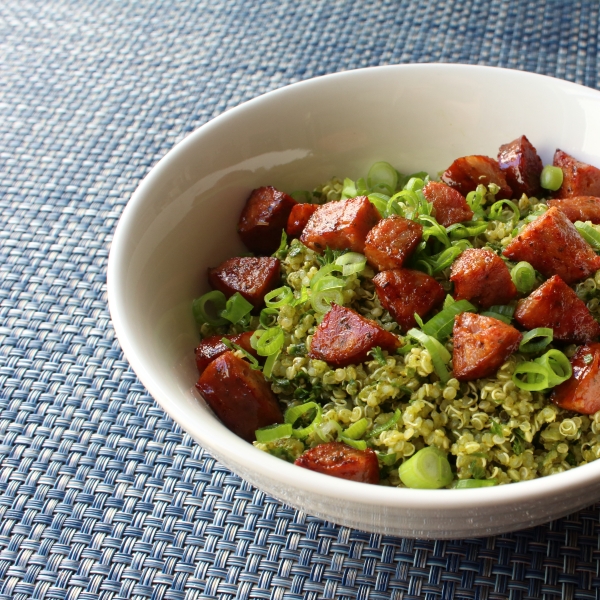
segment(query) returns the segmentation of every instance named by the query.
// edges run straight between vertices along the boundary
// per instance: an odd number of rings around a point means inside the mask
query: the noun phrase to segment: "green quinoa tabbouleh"
[[[408,337],[381,304],[372,280],[376,272],[369,266],[343,277],[340,302],[397,336],[404,345],[396,354],[375,348],[364,363],[337,368],[308,356],[314,332],[324,314],[316,312],[310,298],[311,281],[323,267],[338,259],[341,253],[328,251],[320,255],[295,239],[288,242],[285,237],[275,255],[281,262],[282,285],[291,288],[294,300],[262,312],[260,317],[248,314],[236,324],[214,326],[205,322],[200,325],[201,338],[279,327],[283,332],[284,342],[269,366],[268,380],[284,410],[314,401],[322,410],[320,422],[310,410],[294,424],[310,428],[307,437],[290,435],[254,446],[292,463],[308,448],[343,438],[349,427],[359,422],[367,427],[350,441],[375,450],[380,464],[380,484],[403,487],[397,470],[404,461],[426,446],[434,446],[446,452],[454,474],[454,481],[471,479],[500,484],[523,481],[564,471],[600,458],[600,411],[588,416],[565,410],[548,401],[549,391],[529,391],[516,385],[513,376],[517,366],[532,359],[532,355],[518,351],[509,356],[493,377],[461,382],[452,376],[452,361],[448,362],[449,379],[443,384],[435,369],[431,354],[420,342]],[[522,228],[549,209],[545,200],[523,195],[511,203],[495,204],[498,187],[491,183],[488,188],[481,185],[466,197],[475,214],[473,222],[488,223],[484,231],[462,239],[461,247],[488,248],[502,258],[502,251]],[[421,199],[419,207],[400,197],[392,209],[387,195],[366,192],[384,217],[395,211],[411,219],[431,208],[418,193],[429,178],[423,173],[399,181],[394,191],[409,189]],[[301,199],[318,205],[357,195],[367,183],[334,178]],[[600,320],[600,270],[572,287],[596,320]],[[452,292],[450,265],[432,274],[449,296]],[[425,268],[418,260],[423,244],[406,266],[413,269]],[[555,346],[572,358],[577,346],[563,344]],[[545,281],[536,271],[534,289]],[[443,345],[452,354],[453,348],[451,337]],[[556,347],[551,343],[533,357]],[[510,271],[517,264],[503,258]],[[600,226],[587,224],[600,235]],[[431,236],[429,246],[439,243]],[[248,356],[237,348],[238,357]],[[427,315],[428,320],[442,307]]]

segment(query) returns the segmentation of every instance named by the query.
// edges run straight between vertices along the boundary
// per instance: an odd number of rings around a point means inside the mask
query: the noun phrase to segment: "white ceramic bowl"
[[[172,149],[142,182],[125,209],[113,240],[108,269],[109,304],[118,339],[135,372],[164,410],[219,461],[262,490],[303,511],[342,524],[369,531],[423,538],[451,538],[480,536],[524,528],[571,513],[600,499],[600,461],[543,479],[493,488],[428,491],[380,487],[342,480],[308,471],[263,453],[230,432],[210,412],[194,387],[197,378],[193,350],[199,340],[191,311],[191,300],[208,290],[206,269],[243,250],[235,229],[244,201],[253,188],[269,184],[284,190],[309,189],[335,175],[359,178],[377,160],[386,160],[405,173],[426,169],[434,176],[461,155],[476,154],[496,155],[498,146],[526,133],[547,164],[558,146],[581,160],[600,166],[600,93],[568,82],[522,72],[474,66],[427,64],[379,67],[341,73],[306,81],[266,94],[229,111],[200,128]]]

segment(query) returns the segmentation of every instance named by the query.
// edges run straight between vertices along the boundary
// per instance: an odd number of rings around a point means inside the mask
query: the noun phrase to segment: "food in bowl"
[[[375,163],[364,180],[333,179],[311,192],[284,193],[269,186],[254,190],[245,205],[237,228],[248,249],[259,256],[233,257],[208,272],[214,290],[193,303],[203,340],[196,349],[200,392],[227,427],[262,450],[305,468],[356,481],[420,488],[483,487],[520,481],[560,472],[600,457],[600,236],[600,170],[557,150],[553,166],[544,167],[530,140],[523,136],[499,148],[498,160],[480,155],[457,158],[436,183],[423,172],[403,177],[389,163]]]

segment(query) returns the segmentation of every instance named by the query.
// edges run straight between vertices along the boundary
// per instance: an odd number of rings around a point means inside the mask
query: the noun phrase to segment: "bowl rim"
[[[371,485],[335,478],[295,466],[255,448],[222,426],[209,428],[197,423],[189,424],[185,409],[176,403],[170,403],[168,395],[157,378],[146,367],[143,359],[135,350],[122,302],[120,287],[124,282],[128,237],[147,194],[188,150],[205,135],[232,117],[266,102],[276,101],[297,90],[321,85],[331,80],[359,77],[364,73],[377,71],[395,73],[421,70],[429,75],[436,70],[467,72],[473,74],[494,73],[501,77],[511,77],[549,82],[563,91],[600,98],[600,91],[575,83],[541,74],[498,67],[453,63],[408,63],[354,69],[323,75],[293,83],[262,94],[227,110],[199,127],[177,143],[154,165],[140,183],[125,206],[116,228],[110,248],[107,272],[107,292],[109,309],[116,336],[126,358],[144,386],[170,417],[210,452],[236,465],[252,463],[247,469],[260,477],[278,481],[279,485],[340,501],[371,505],[429,509],[463,510],[467,507],[490,507],[503,504],[509,505],[563,494],[566,486],[574,492],[600,480],[600,460],[560,473],[531,480],[494,487],[458,490],[454,489],[422,490]]]

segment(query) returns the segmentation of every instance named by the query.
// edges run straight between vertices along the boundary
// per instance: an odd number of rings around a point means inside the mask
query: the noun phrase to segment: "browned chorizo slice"
[[[595,196],[600,197],[600,169],[577,160],[568,154],[559,149],[554,153],[553,165],[561,168],[563,172],[563,182],[561,187],[554,193],[554,197],[559,198],[582,196]]]
[[[368,359],[368,352],[377,346],[389,352],[394,352],[401,344],[397,337],[383,329],[373,321],[362,316],[353,310],[334,304],[316,329],[310,345],[309,357],[322,360],[335,367],[342,367],[363,362]]]
[[[350,199],[330,202],[318,207],[307,223],[299,240],[310,248],[318,252],[322,252],[328,247],[333,250],[348,250],[363,253],[366,237],[371,228],[375,226],[381,218],[375,206],[370,202],[366,196],[361,196]]]
[[[557,340],[576,343],[584,343],[595,339],[600,333],[600,326],[593,317],[585,304],[567,284],[558,276],[553,276],[544,283],[527,297],[519,302],[514,316],[517,322],[526,329],[533,329],[539,327],[553,328],[553,337]]]
[[[600,344],[595,343],[581,346],[571,360],[573,374],[571,378],[553,389],[551,400],[561,408],[583,414],[591,415],[600,410]]]
[[[209,406],[226,427],[247,441],[254,441],[256,429],[283,422],[283,416],[277,400],[268,383],[261,372],[250,367],[249,363],[238,357],[231,351],[227,351],[212,361],[203,372],[196,385]]]
[[[436,182],[431,181],[422,190],[423,194],[433,205],[433,215],[439,223],[445,227],[448,227],[453,224],[471,220],[474,214],[466,201],[465,197],[457,190],[444,183]]]
[[[275,288],[280,278],[280,263],[278,259],[271,257],[235,257],[227,260],[217,267],[208,269],[208,279],[212,287],[224,293],[227,298],[238,292],[256,308],[262,305],[265,294]]]
[[[600,256],[596,255],[591,246],[583,239],[564,213],[556,207],[551,207],[548,211],[526,226],[517,237],[510,242],[503,252],[504,256],[516,261],[526,261],[546,277],[558,275],[568,284],[581,280],[600,268]]]
[[[498,185],[500,189],[497,196],[498,199],[508,199],[512,197],[512,190],[507,181],[496,160],[486,156],[476,155],[472,155],[456,159],[448,169],[441,175],[441,180],[455,189],[465,196],[470,192],[475,190],[479,183],[487,186],[491,183]]]
[[[231,335],[213,335],[202,340],[195,350],[196,363],[199,374],[202,374],[208,365],[216,358],[230,349],[220,340],[225,337],[233,343],[238,345],[251,354],[256,357],[256,352],[252,347],[250,343],[250,339],[254,331]]]
[[[378,273],[373,279],[377,294],[382,305],[392,316],[401,327],[405,331],[416,325],[414,314],[424,317],[428,312],[442,303],[446,294],[441,285],[432,277],[420,271],[405,269],[395,269]]]
[[[524,135],[511,142],[500,146],[498,156],[499,167],[503,172],[509,185],[517,198],[525,193],[528,197],[539,196],[542,191],[540,184],[540,176],[543,169],[543,164],[535,148]]]
[[[332,476],[353,481],[375,484],[379,483],[379,468],[377,456],[373,450],[369,448],[363,451],[349,446],[340,442],[329,442],[317,446],[304,452],[301,456],[297,458],[294,464],[307,469]]]
[[[291,196],[268,186],[253,190],[246,202],[241,214],[238,224],[238,232],[243,242],[250,251],[259,254],[272,254],[279,246],[282,233],[287,224],[288,218],[296,202]]]
[[[374,268],[380,271],[391,269],[400,268],[406,260],[412,253],[422,238],[423,227],[417,222],[394,215],[380,221],[368,233],[364,248],[364,252],[368,262]]]
[[[286,227],[286,231],[287,235],[293,238],[298,238],[301,234],[313,213],[317,210],[318,206],[314,204],[303,203],[301,204],[297,204],[293,207],[288,219]]]
[[[517,290],[513,282],[509,271],[504,261],[491,250],[486,248],[471,248],[464,251],[452,265],[450,279],[454,284],[454,296],[456,300],[464,299],[475,302],[482,308],[488,308],[493,305],[502,305],[508,303],[517,296]]]
[[[461,381],[467,381],[486,377],[494,375],[498,369],[519,346],[522,336],[515,328],[494,318],[465,312],[458,315],[455,319],[453,333],[453,366],[454,376]]]
[[[590,221],[594,224],[600,224],[600,198],[592,196],[581,196],[577,197],[553,199],[548,200],[548,205],[557,207],[566,215],[571,222],[581,221],[585,222]]]

